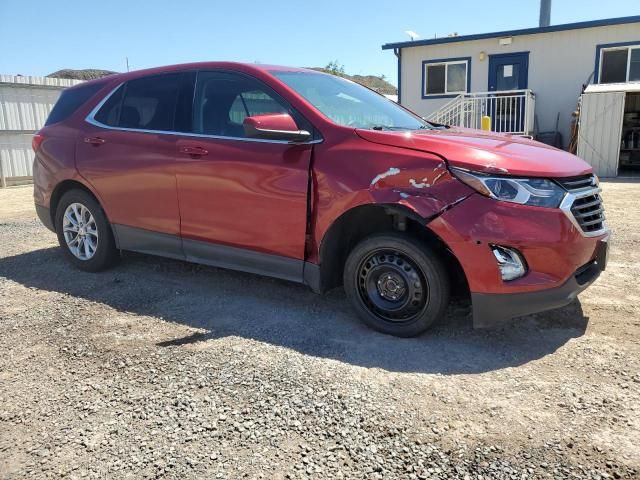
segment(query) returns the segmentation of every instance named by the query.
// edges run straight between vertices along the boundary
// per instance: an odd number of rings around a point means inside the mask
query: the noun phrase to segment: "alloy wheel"
[[[65,211],[63,218],[63,228],[64,238],[71,253],[77,258],[84,261],[89,260],[94,256],[97,250],[99,238],[98,230],[94,216],[86,206],[80,203],[71,203]]]

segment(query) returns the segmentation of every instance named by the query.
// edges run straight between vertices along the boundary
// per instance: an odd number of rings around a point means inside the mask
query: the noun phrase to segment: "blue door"
[[[489,55],[489,77],[488,81],[489,91],[498,92],[490,102],[489,114],[492,118],[492,130],[502,132],[520,132],[524,130],[525,100],[525,95],[514,96],[510,91],[517,90],[523,90],[528,88],[528,77],[529,51],[528,52]]]
[[[498,91],[519,90],[528,88],[528,74],[529,52],[524,52],[520,53],[516,53],[492,55],[489,56],[489,91]]]

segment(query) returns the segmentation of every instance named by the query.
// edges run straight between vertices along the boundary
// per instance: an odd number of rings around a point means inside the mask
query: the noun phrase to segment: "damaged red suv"
[[[172,66],[105,77],[64,90],[43,129],[34,137],[35,205],[42,223],[55,232],[68,259],[79,268],[94,272],[112,266],[123,249],[260,274],[303,283],[320,293],[342,285],[359,316],[371,327],[398,336],[417,336],[444,315],[452,291],[469,291],[475,327],[495,326],[513,317],[564,306],[596,279],[606,265],[608,237],[598,183],[589,165],[575,156],[523,138],[431,124],[382,96],[348,80],[310,70],[260,65],[213,62]]]

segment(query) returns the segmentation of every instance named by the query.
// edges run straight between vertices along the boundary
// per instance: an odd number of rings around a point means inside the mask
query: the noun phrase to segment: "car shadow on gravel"
[[[131,253],[114,269],[98,274],[79,272],[69,265],[58,248],[49,248],[0,259],[0,276],[19,283],[27,287],[62,293],[107,305],[117,310],[153,317],[199,329],[197,333],[160,342],[157,346],[174,348],[229,336],[237,336],[291,349],[306,355],[333,359],[354,365],[397,372],[436,373],[447,375],[477,373],[518,366],[551,354],[571,339],[583,335],[588,322],[578,301],[561,309],[516,320],[500,330],[482,331],[472,329],[469,304],[458,300],[451,305],[443,322],[419,338],[402,339],[380,334],[365,327],[352,312],[343,292],[338,290],[320,297],[301,285],[257,276]]]

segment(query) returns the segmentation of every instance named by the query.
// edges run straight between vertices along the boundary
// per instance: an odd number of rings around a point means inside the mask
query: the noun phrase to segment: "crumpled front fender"
[[[374,178],[371,183],[369,193],[374,204],[395,204],[408,208],[425,222],[429,221],[463,200],[473,193],[473,190],[453,177],[446,168],[443,162],[435,168],[426,170],[422,169],[390,169]]]

